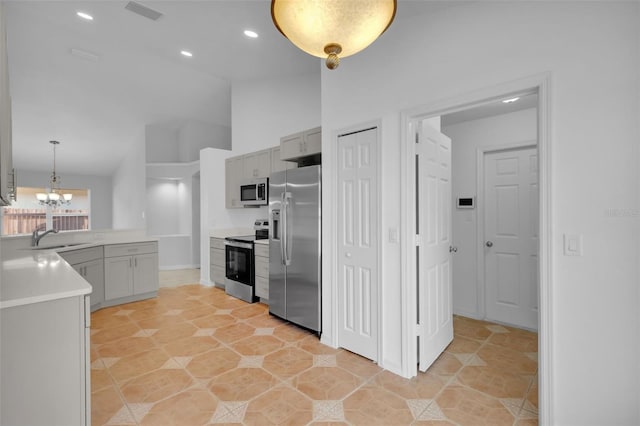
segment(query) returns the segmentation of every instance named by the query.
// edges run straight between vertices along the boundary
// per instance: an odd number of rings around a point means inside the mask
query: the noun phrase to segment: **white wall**
[[[199,160],[199,153],[202,148],[210,147],[224,149],[231,149],[231,127],[212,124],[194,120],[190,120],[179,126],[175,126],[156,124],[146,126],[145,134],[146,158],[147,163],[193,162]]]
[[[442,132],[452,139],[452,198],[463,197],[477,197],[477,156],[478,148],[524,142],[537,142],[537,108],[502,115],[460,123],[442,128]],[[454,204],[452,211],[453,245],[459,249],[453,257],[453,305],[454,313],[479,319],[477,283],[477,209],[456,209]]]
[[[638,209],[638,151],[639,19],[638,2],[478,2],[457,5],[431,15],[417,16],[395,22],[383,36],[364,52],[344,60],[336,71],[322,70],[323,182],[323,203],[327,209],[334,210],[329,178],[336,170],[333,157],[336,130],[377,119],[382,120],[382,235],[401,224],[397,207],[402,189],[399,166],[400,114],[403,110],[481,90],[548,71],[550,75],[551,120],[550,124],[552,213],[551,294],[552,335],[551,358],[551,423],[565,425],[640,424],[638,385],[639,332],[638,321],[638,217],[612,217],[606,213],[609,208]],[[384,242],[383,247],[382,299],[384,303],[382,336],[384,340],[383,364],[395,368],[402,362],[400,295],[400,245]],[[323,265],[324,289],[331,269],[333,221],[329,215],[324,215]],[[562,234],[584,235],[584,257],[562,256]]]
[[[98,176],[74,175],[64,174],[62,176],[63,188],[76,189],[89,189],[91,202],[90,206],[91,224],[91,229],[110,229],[112,225],[112,178],[108,176]],[[18,170],[17,173],[19,186],[24,187],[35,187],[35,188],[48,186],[51,175],[49,172],[45,172],[22,170]]]
[[[164,235],[181,234],[180,229],[180,217],[183,200],[179,189],[180,181],[173,179],[165,179],[147,178],[146,189],[147,230],[149,234],[153,236]]]
[[[200,262],[199,250],[193,250],[194,234],[199,240],[199,211],[195,215],[193,210],[194,202],[198,203],[199,197],[199,187],[194,199],[193,176],[199,172],[199,161],[188,163],[154,163],[146,165],[146,200],[147,234],[159,238],[160,269],[179,269],[197,266]]]
[[[141,134],[133,140],[131,149],[113,175],[113,205],[112,203],[113,225],[113,229],[146,229],[145,210],[146,193],[145,152],[145,143],[144,134]]]
[[[214,125],[207,123],[196,121],[189,121],[178,130],[178,156],[177,161],[184,162],[197,161],[199,158],[200,150],[209,147],[224,149],[231,149],[231,127],[227,126]]]
[[[232,148],[234,155],[242,154],[279,145],[281,137],[304,130],[319,126],[321,121],[320,102],[320,73],[285,78],[235,83],[232,87]]]
[[[150,163],[163,162],[171,162],[178,161],[179,155],[179,148],[177,143],[179,130],[171,127],[155,124],[157,125],[147,125],[145,128],[145,142],[146,162]]]

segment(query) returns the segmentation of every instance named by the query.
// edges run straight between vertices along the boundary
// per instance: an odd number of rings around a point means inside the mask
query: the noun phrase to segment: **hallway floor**
[[[370,361],[344,350],[335,350],[320,343],[315,335],[270,316],[265,304],[249,304],[227,296],[223,290],[194,284],[160,289],[158,298],[100,310],[92,314],[91,349],[92,425],[174,425],[178,426],[221,424],[267,425],[271,424],[432,425],[537,425],[537,334],[459,316],[454,318],[455,339],[429,370],[410,380],[389,373]]]

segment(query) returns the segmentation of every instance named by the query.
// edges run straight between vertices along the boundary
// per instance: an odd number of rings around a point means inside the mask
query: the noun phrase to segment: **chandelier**
[[[60,187],[61,178],[56,173],[55,166],[56,168],[56,158],[55,154],[56,150],[56,146],[61,143],[58,141],[49,141],[53,146],[53,171],[51,177],[49,191],[46,192],[36,193],[36,198],[41,205],[45,205],[53,207],[59,207],[65,205],[69,205],[72,198],[72,193],[62,193]]]
[[[273,21],[278,30],[297,47],[311,55],[322,58],[326,57],[326,64],[329,69],[336,69],[340,62],[340,57],[346,57],[354,54],[364,49],[376,40],[390,25],[394,19],[397,5],[395,0],[272,0],[271,11]]]

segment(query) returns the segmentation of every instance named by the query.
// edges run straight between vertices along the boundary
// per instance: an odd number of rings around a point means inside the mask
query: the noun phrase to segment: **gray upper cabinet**
[[[254,178],[270,177],[271,169],[271,149],[267,149],[244,155],[243,158],[243,179],[248,180]]]
[[[280,145],[271,149],[271,173],[287,170],[298,167],[296,162],[285,161],[281,160],[280,155],[281,150]]]
[[[6,23],[3,8],[3,3],[0,1],[0,205],[9,205],[12,199],[15,199],[15,177],[13,169],[12,156],[12,147],[11,102],[9,90],[8,58],[6,32]]]
[[[321,126],[320,127],[297,133],[281,138],[280,149],[280,160],[294,160],[322,153],[321,152],[321,145],[322,139]]]

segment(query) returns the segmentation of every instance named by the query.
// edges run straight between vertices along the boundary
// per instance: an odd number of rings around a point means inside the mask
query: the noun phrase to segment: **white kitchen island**
[[[88,233],[66,233],[42,241],[43,247],[34,249],[28,246],[28,237],[2,237],[0,273],[0,425],[91,425],[90,377],[90,320],[91,300],[94,295],[102,297],[93,309],[155,296],[158,288],[157,240],[133,233],[98,233],[98,238]],[[126,288],[111,298],[105,296],[110,290],[107,270],[118,279],[113,281]],[[95,264],[103,267],[102,261],[108,265],[102,275],[90,267]],[[113,262],[118,264],[109,269]]]
[[[53,251],[24,251],[6,260],[3,256],[0,286],[0,375],[0,425],[90,425],[90,329],[89,298],[92,288],[72,267]]]

